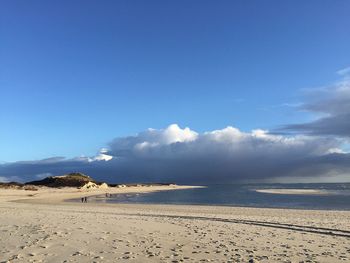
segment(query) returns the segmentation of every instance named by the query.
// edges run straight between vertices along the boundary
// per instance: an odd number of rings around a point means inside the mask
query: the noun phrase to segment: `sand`
[[[313,189],[258,189],[254,191],[261,193],[277,194],[281,194],[294,195],[292,194],[298,195],[302,194],[303,195],[329,195],[333,193],[325,190]]]
[[[0,262],[350,262],[350,211],[315,211],[284,209],[267,209],[205,206],[114,204],[62,202],[66,199],[103,193],[138,192],[173,189],[177,187],[158,186],[158,187],[139,187],[116,189],[83,191],[75,189],[42,189],[38,191],[10,190],[0,189]]]

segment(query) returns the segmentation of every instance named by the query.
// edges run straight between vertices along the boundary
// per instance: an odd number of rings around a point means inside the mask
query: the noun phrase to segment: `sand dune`
[[[316,211],[203,206],[102,204],[62,202],[66,199],[103,193],[107,190],[81,190],[69,189],[42,189],[35,192],[19,190],[0,190],[0,262],[210,262],[348,262],[350,258],[350,212],[342,211]],[[168,189],[177,189],[163,186],[156,187],[138,187],[108,190],[110,192],[139,192]]]

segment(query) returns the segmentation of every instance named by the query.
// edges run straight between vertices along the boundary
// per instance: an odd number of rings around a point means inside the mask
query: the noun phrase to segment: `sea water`
[[[326,184],[224,184],[208,185],[203,188],[197,188],[181,190],[174,190],[135,194],[114,194],[109,197],[101,196],[96,197],[89,200],[94,202],[117,203],[175,204],[192,205],[213,205],[234,206],[255,207],[278,208],[313,209],[336,210],[350,210],[350,183],[328,183]],[[275,189],[279,193],[258,192],[265,189],[268,192]],[[288,190],[286,194],[282,194],[284,189]]]

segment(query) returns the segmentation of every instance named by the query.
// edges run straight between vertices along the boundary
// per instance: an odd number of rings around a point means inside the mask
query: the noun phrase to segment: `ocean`
[[[110,197],[100,196],[89,198],[89,202],[118,203],[163,204],[202,205],[236,206],[243,207],[283,208],[304,209],[339,210],[350,210],[350,183],[329,183],[325,184],[314,183],[310,184],[225,184],[207,185],[206,188],[200,188],[180,190],[161,191],[157,192],[137,194],[115,194]]]

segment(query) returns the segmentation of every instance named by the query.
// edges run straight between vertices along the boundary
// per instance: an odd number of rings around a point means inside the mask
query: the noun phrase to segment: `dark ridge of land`
[[[47,177],[41,180],[32,181],[24,183],[13,182],[3,183],[0,182],[0,188],[7,189],[16,189],[33,190],[37,190],[37,188],[42,186],[55,188],[70,187],[74,187],[79,188],[84,186],[88,183],[92,183],[97,185],[101,185],[105,182],[98,182],[89,176],[79,172],[71,173],[59,176],[53,176]],[[176,185],[173,183],[139,183],[121,184],[117,184],[113,183],[111,184],[106,184],[110,187],[125,187],[148,186],[159,186]]]
[[[97,182],[92,179],[92,178],[84,174],[80,173],[70,173],[65,175],[59,176],[53,176],[47,177],[41,180],[33,181],[25,183],[25,185],[45,186],[50,187],[81,187],[90,182],[95,183]]]

